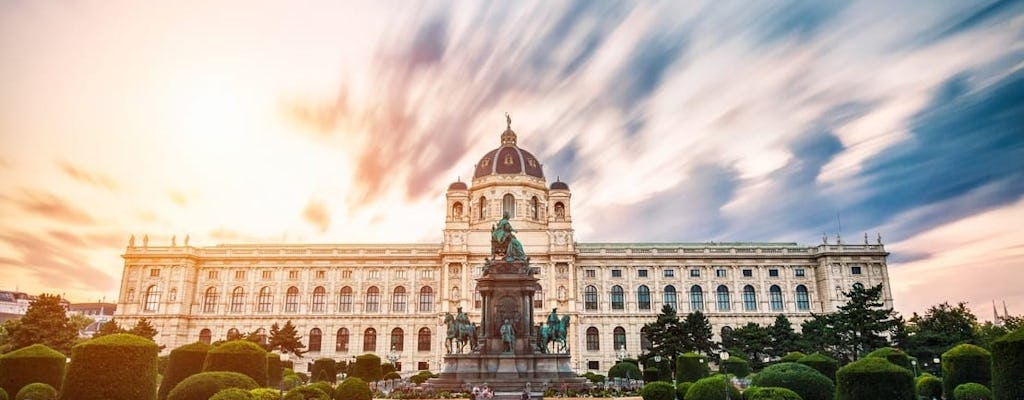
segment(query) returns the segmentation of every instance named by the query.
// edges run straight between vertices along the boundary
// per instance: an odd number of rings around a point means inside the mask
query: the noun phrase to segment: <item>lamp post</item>
[[[917,361],[916,359],[912,359],[911,362],[912,365],[915,378],[918,376],[917,369]]]
[[[939,357],[934,357],[933,360],[934,365],[940,377],[942,376],[941,361]]]
[[[728,372],[725,363],[730,357],[730,355],[727,351],[723,351],[719,354],[721,362],[720,370],[723,370],[723,372],[726,372],[725,381],[726,382],[725,391],[726,400],[731,400],[730,395],[729,386],[731,383],[729,378],[727,374]]]
[[[387,355],[387,359],[391,362],[392,365],[396,367],[396,372],[398,369],[396,363],[400,358],[401,356],[401,352],[397,350],[396,346],[392,345],[391,349],[388,353]]]

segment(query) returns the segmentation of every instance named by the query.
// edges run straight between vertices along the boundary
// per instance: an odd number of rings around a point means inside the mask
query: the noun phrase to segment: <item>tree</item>
[[[701,311],[696,311],[687,315],[680,325],[681,334],[676,340],[682,339],[683,345],[685,351],[694,351],[702,354],[709,355],[718,347],[712,339],[713,337],[711,325],[707,317]]]
[[[681,324],[678,316],[674,308],[666,304],[658,315],[655,321],[646,325],[646,331],[651,344],[651,348],[644,358],[651,359],[655,356],[660,356],[663,360],[667,360],[669,365],[675,365],[675,356],[686,351],[682,340],[679,340],[682,336]]]
[[[758,370],[764,367],[763,358],[768,355],[768,351],[771,347],[772,340],[768,328],[764,327],[752,322],[750,322],[745,325],[732,330],[728,337],[723,340],[722,346],[730,352],[747,359],[751,361],[751,367]]]
[[[70,348],[78,336],[78,332],[71,324],[61,303],[61,297],[57,295],[43,294],[31,302],[26,313],[21,319],[20,325],[13,333],[11,339],[12,350],[39,343],[66,354],[70,354]]]
[[[837,349],[841,358],[850,361],[856,360],[863,354],[888,345],[888,337],[896,327],[896,315],[892,308],[883,308],[884,304],[881,301],[882,283],[870,288],[865,288],[856,284],[850,292],[843,293],[848,299],[847,303],[839,308],[838,312],[831,315],[835,332],[839,339]]]
[[[99,329],[93,336],[93,338],[100,337],[113,334],[122,333],[126,333],[127,331],[119,325],[115,319],[111,319],[111,320],[101,324]]]
[[[0,354],[6,353],[12,350],[12,344],[11,344],[13,333],[17,330],[21,323],[20,319],[12,319],[0,323]]]
[[[781,357],[788,353],[799,349],[798,341],[800,336],[794,330],[791,323],[785,315],[779,314],[772,325],[767,328],[768,336],[771,340],[768,352],[770,356]]]
[[[136,322],[135,326],[128,331],[128,333],[134,334],[148,339],[155,342],[155,336],[159,333],[146,318],[142,318]]]
[[[78,332],[82,331],[90,325],[96,321],[94,319],[79,313],[69,315],[69,322],[72,327]]]
[[[301,350],[306,346],[301,343],[302,337],[298,335],[297,331],[291,320],[287,320],[284,326],[280,327],[276,322],[270,328],[269,346],[271,350],[280,350],[283,354],[291,353],[301,358],[305,351]]]
[[[977,317],[967,308],[966,303],[960,302],[955,307],[945,302],[944,303],[932,306],[922,316],[914,313],[907,328],[908,334],[907,342],[903,349],[910,355],[923,360],[931,360],[940,355],[955,345],[963,343],[975,343],[977,338],[976,333]]]

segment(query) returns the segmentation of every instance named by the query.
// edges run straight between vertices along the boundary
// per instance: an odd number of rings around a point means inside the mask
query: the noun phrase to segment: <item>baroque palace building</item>
[[[787,316],[797,328],[814,313],[830,313],[846,302],[842,292],[856,285],[882,285],[885,306],[892,307],[886,252],[880,239],[875,243],[847,244],[840,241],[809,246],[787,243],[578,243],[574,236],[572,194],[567,184],[557,180],[548,186],[540,161],[517,145],[517,137],[510,127],[501,134],[501,145],[480,158],[470,184],[455,181],[447,189],[442,243],[420,244],[224,244],[208,247],[185,245],[150,246],[146,237],[138,247],[132,238],[126,251],[116,318],[125,325],[147,317],[159,332],[156,341],[170,349],[192,342],[222,340],[232,332],[268,332],[271,324],[292,320],[310,352],[301,360],[292,358],[299,370],[311,359],[325,357],[344,360],[363,353],[376,353],[384,359],[393,352],[403,373],[425,368],[437,371],[444,352],[444,314],[462,307],[474,322],[481,318],[481,302],[474,285],[490,252],[490,229],[507,211],[533,267],[538,267],[542,290],[532,300],[538,314],[554,309],[571,316],[569,337],[573,365],[579,371],[607,372],[622,351],[633,358],[644,351],[643,326],[654,320],[664,304],[675,308],[682,314],[698,310],[707,314],[716,333],[751,322],[769,325],[779,313]]]

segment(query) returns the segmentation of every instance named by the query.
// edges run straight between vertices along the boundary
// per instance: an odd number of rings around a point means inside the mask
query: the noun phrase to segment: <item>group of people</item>
[[[494,394],[492,389],[485,383],[481,386],[474,386],[471,391],[473,400],[488,400],[493,398]]]

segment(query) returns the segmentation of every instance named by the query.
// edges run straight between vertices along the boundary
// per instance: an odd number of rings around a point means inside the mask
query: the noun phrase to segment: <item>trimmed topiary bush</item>
[[[210,400],[253,400],[252,394],[247,390],[242,389],[238,388],[227,388],[229,389],[224,389],[218,392],[213,396],[208,399]]]
[[[685,382],[677,384],[676,389],[676,396],[678,400],[685,400],[686,394],[689,389],[693,384],[692,382]]]
[[[371,400],[372,394],[366,382],[359,378],[355,377],[350,377],[346,379],[337,387],[334,398],[337,400]]]
[[[959,385],[954,390],[953,400],[992,400],[993,398],[991,391],[983,385],[971,382]]]
[[[644,382],[647,383],[657,381],[659,380],[661,375],[661,371],[656,367],[646,367],[642,373]]]
[[[271,352],[267,352],[266,356],[267,358],[267,367],[268,379],[267,384],[271,387],[278,387],[283,377],[283,364],[279,354]]]
[[[915,382],[915,392],[918,397],[922,397],[926,399],[938,399],[942,398],[942,380],[928,373],[924,373],[917,378]]]
[[[973,382],[987,386],[991,385],[991,368],[992,358],[990,353],[981,347],[969,344],[962,344],[956,346],[941,355],[942,364],[943,386],[944,396],[948,399],[953,398],[955,388],[961,384]]]
[[[689,388],[686,393],[685,400],[725,400],[727,391],[730,399],[742,399],[741,393],[728,380],[728,375],[718,375],[701,379],[694,383]]]
[[[809,366],[793,362],[785,362],[769,366],[751,378],[751,385],[762,387],[785,387],[795,392],[804,400],[833,400],[835,386],[831,380]]]
[[[67,363],[65,355],[42,344],[36,344],[4,354],[0,357],[0,387],[11,393],[18,394],[21,388],[32,383],[45,383],[57,389],[61,388]]]
[[[356,357],[355,363],[349,366],[348,376],[359,378],[367,382],[374,382],[381,379],[383,375],[380,359],[379,357],[373,354],[364,354]]]
[[[609,369],[607,377],[610,378],[640,379],[642,375],[639,368],[635,363],[627,362],[618,362]]]
[[[220,344],[209,351],[202,370],[206,372],[219,371],[228,371],[241,373],[250,377],[260,386],[266,386],[268,379],[266,353],[264,349],[257,344],[246,340],[235,340]]]
[[[158,398],[162,400],[166,399],[171,389],[187,377],[202,372],[204,363],[208,352],[214,346],[201,342],[189,343],[171,351],[168,359],[166,372],[161,382],[158,394]]]
[[[911,357],[901,350],[893,347],[884,347],[875,350],[867,354],[866,357],[878,357],[887,359],[891,363],[904,368],[913,372],[913,367],[911,364]]]
[[[723,373],[732,374],[741,377],[745,377],[749,375],[751,371],[750,365],[747,360],[737,357],[730,357],[722,362],[721,368]]]
[[[327,394],[329,399],[334,397],[336,391],[334,387],[330,384],[324,381],[317,381],[307,386],[310,386],[319,389],[326,394]]]
[[[323,381],[329,382],[332,384],[336,383],[337,368],[336,363],[333,359],[327,358],[321,358],[314,361],[310,370],[310,374],[312,382]]]
[[[0,388],[0,400],[10,400],[8,395],[6,391],[2,388]]]
[[[837,371],[837,376],[836,400],[886,399],[899,400],[915,400],[914,381],[913,374],[908,370],[892,363],[881,357],[865,357],[860,360],[845,366]]]
[[[382,375],[385,375],[391,372],[395,372],[397,370],[396,369],[393,363],[388,362],[386,363],[382,363],[381,365]]]
[[[743,392],[743,400],[803,400],[798,394],[787,388],[775,387],[751,387]]]
[[[266,388],[256,388],[258,389],[253,389],[249,392],[252,396],[253,400],[281,400],[281,396],[278,390],[274,389]]]
[[[302,386],[291,390],[286,393],[283,400],[331,400],[331,398],[325,393],[316,387],[310,386]]]
[[[294,373],[292,374],[286,374],[282,380],[280,387],[284,390],[288,390],[302,385],[302,381],[300,377]]]
[[[156,378],[158,346],[151,340],[131,334],[111,334],[80,343],[72,348],[71,362],[64,380],[61,395],[62,400],[154,400],[157,394]]]
[[[22,387],[16,395],[15,400],[57,400],[58,396],[57,390],[50,385],[43,383],[32,383]]]
[[[409,380],[413,383],[418,385],[423,383],[427,381],[428,379],[433,378],[438,376],[427,370],[421,370],[417,374],[410,377]]]
[[[706,358],[694,352],[687,352],[676,357],[676,382],[695,382],[698,380],[709,376],[710,372]]]
[[[1024,398],[1024,327],[1001,337],[992,343],[992,392],[996,399],[1019,399]]]
[[[672,400],[676,398],[675,389],[671,383],[658,381],[644,385],[641,391],[641,397],[645,400]]]
[[[230,388],[237,388],[249,390],[259,387],[251,377],[235,372],[219,371],[217,372],[204,372],[188,377],[173,388],[171,390],[168,395],[168,400],[207,400],[214,395],[222,390]]]
[[[835,374],[839,367],[838,361],[827,356],[819,352],[815,352],[800,359],[797,362],[801,364],[806,365],[816,370],[827,377],[835,383]]]
[[[779,362],[796,362],[807,355],[803,353],[798,351],[794,351],[788,353],[779,360]]]

